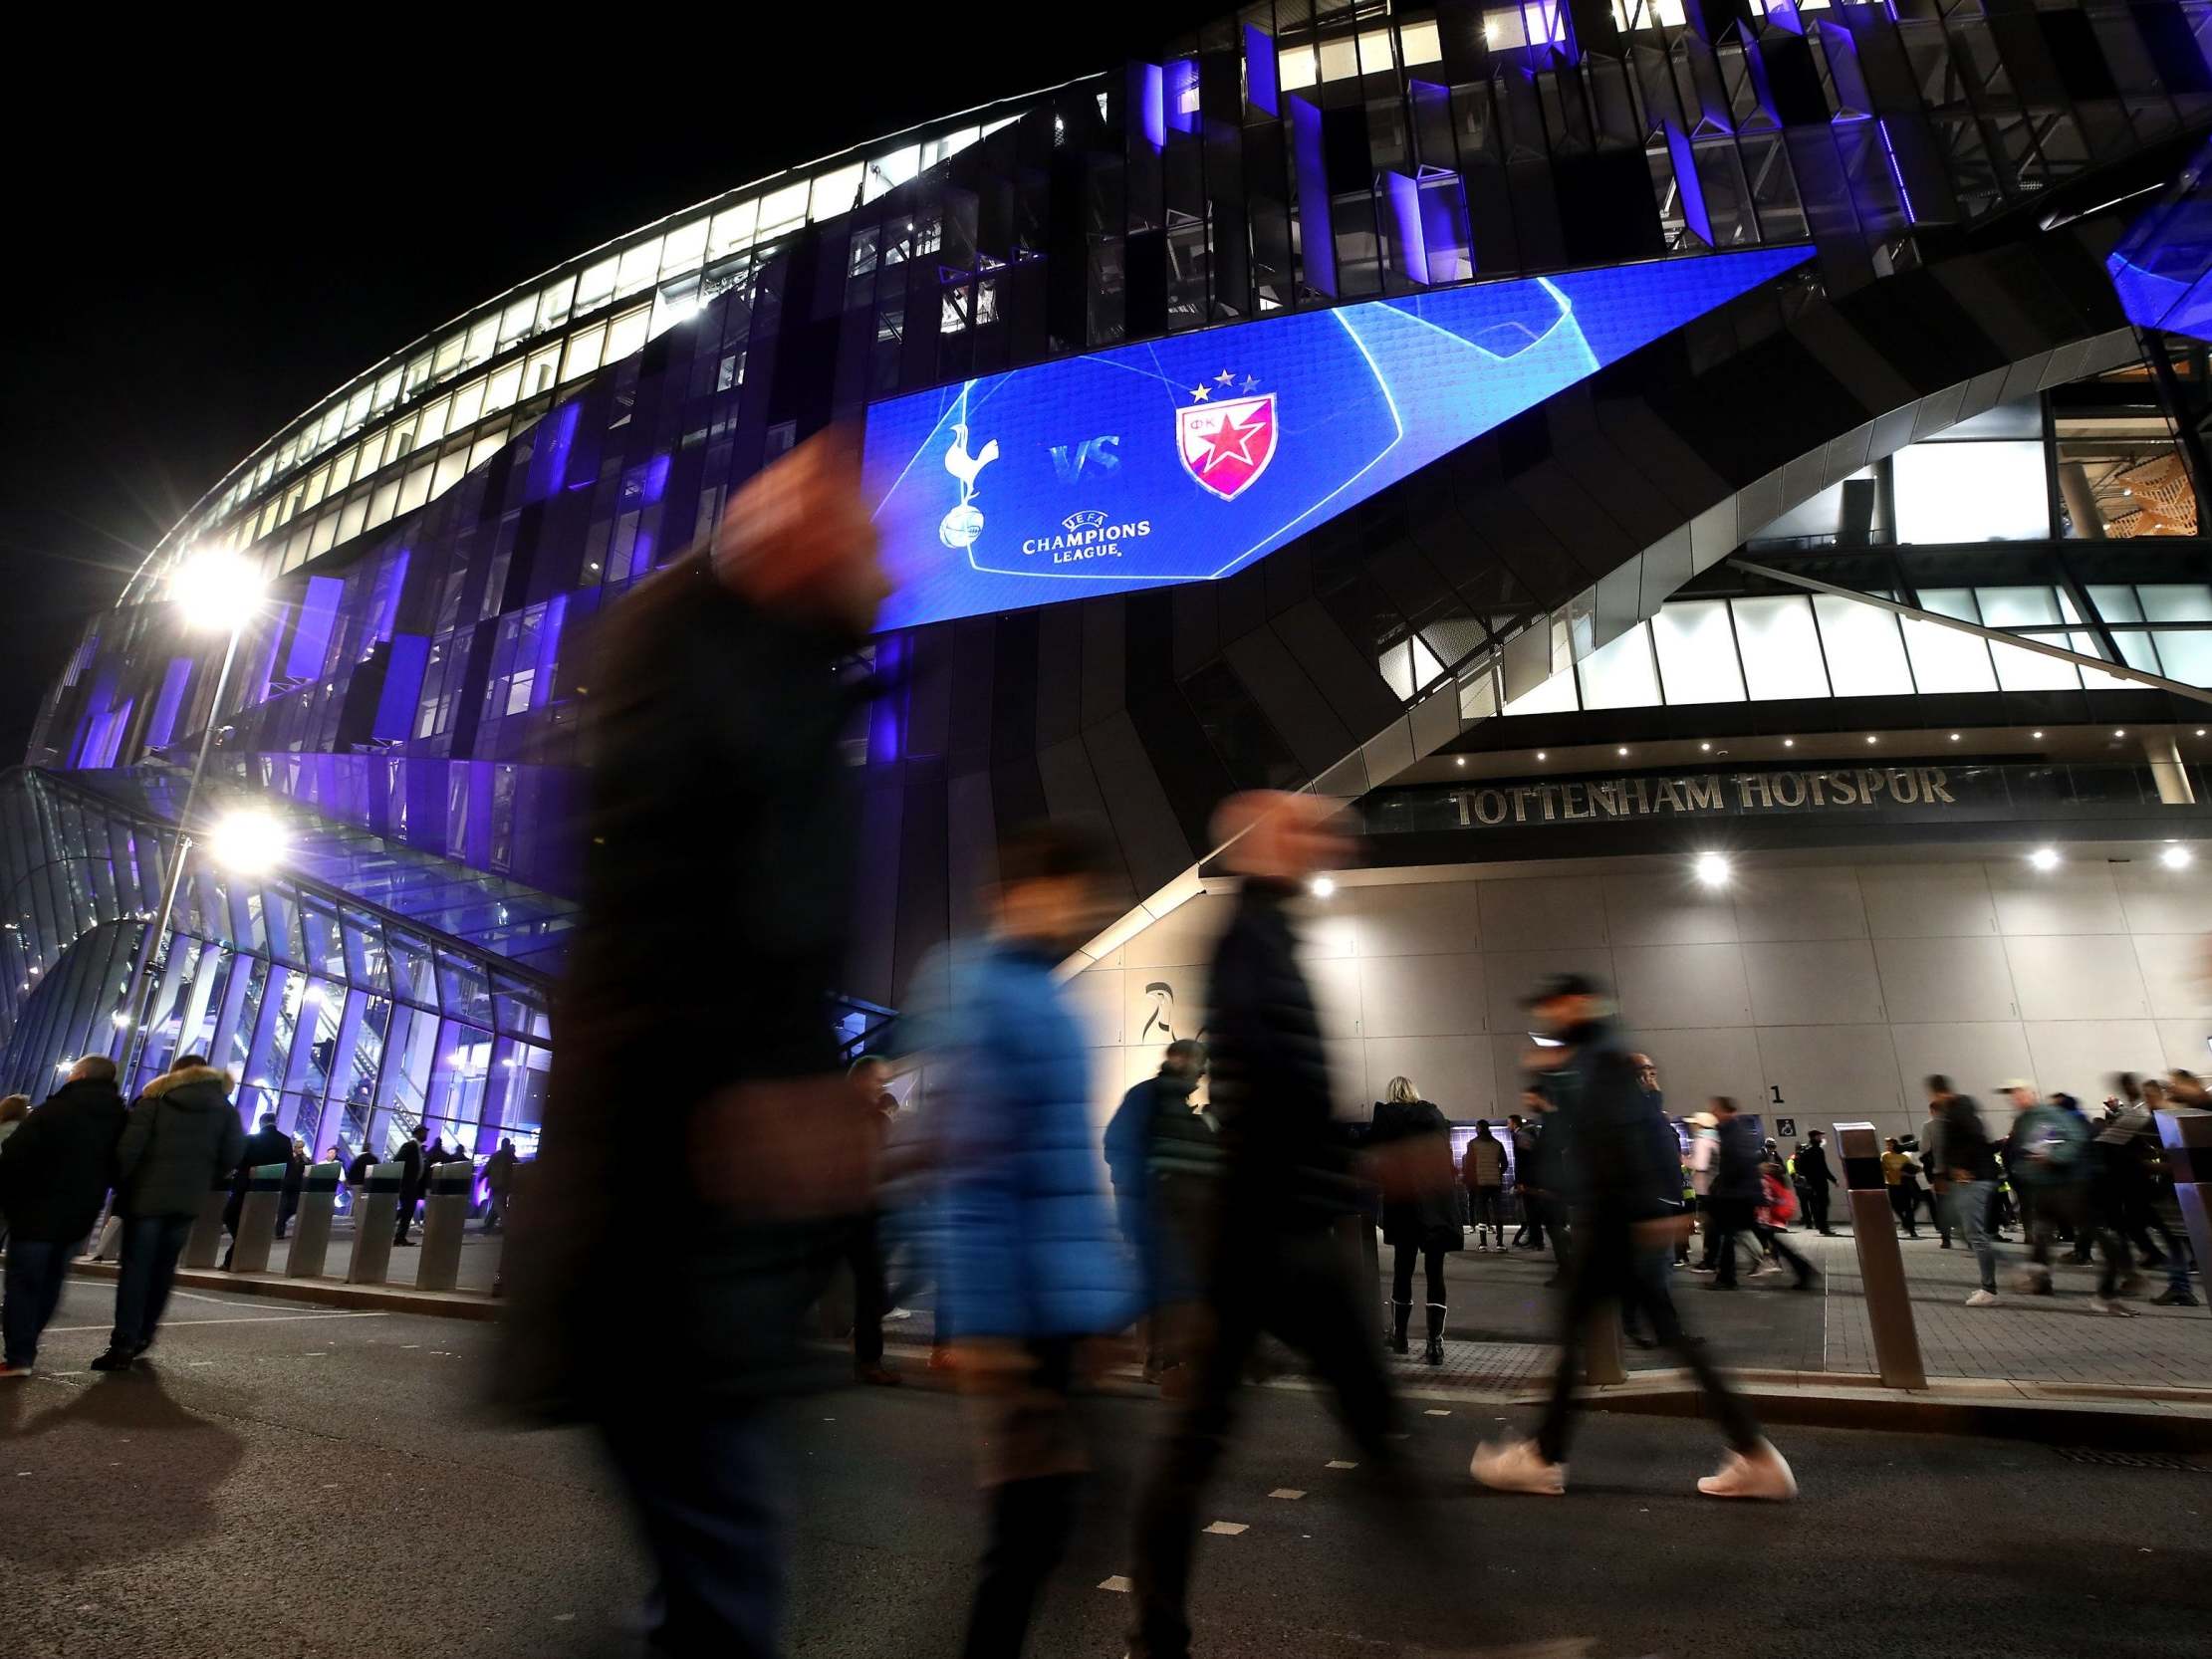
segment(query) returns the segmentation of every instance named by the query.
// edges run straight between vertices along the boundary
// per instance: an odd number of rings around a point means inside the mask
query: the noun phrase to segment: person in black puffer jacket
[[[1447,1304],[1443,1256],[1463,1248],[1450,1152],[1449,1123],[1439,1108],[1422,1098],[1410,1080],[1402,1075],[1389,1080],[1383,1100],[1376,1103],[1366,1145],[1384,1190],[1382,1221],[1384,1242],[1393,1248],[1391,1348],[1400,1355],[1408,1351],[1412,1271],[1417,1257],[1426,1265],[1427,1336],[1424,1359],[1430,1365],[1441,1365]]]
[[[76,1062],[65,1084],[36,1109],[0,1147],[0,1211],[9,1225],[4,1315],[5,1349],[0,1375],[30,1370],[35,1362],[39,1338],[56,1308],[74,1250],[93,1228],[114,1175],[116,1150],[124,1122],[124,1107],[116,1083],[115,1062],[95,1055]]]
[[[194,1054],[176,1060],[168,1072],[150,1082],[127,1116],[118,1147],[117,1211],[124,1220],[111,1346],[90,1365],[102,1371],[125,1369],[150,1345],[170,1292],[176,1261],[207,1193],[237,1168],[247,1140],[230,1097],[230,1077]]]

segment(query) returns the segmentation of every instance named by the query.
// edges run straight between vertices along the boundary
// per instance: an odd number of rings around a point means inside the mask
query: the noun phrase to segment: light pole
[[[167,869],[156,919],[141,945],[122,1009],[127,1034],[121,1071],[126,1094],[135,1094],[134,1068],[142,1053],[146,1013],[142,1005],[157,956],[164,955],[165,941],[193,841],[192,827],[198,797],[242,633],[256,611],[263,586],[258,570],[235,553],[220,551],[201,554],[182,564],[171,581],[171,597],[188,627],[226,627],[227,640],[206,723],[178,823],[178,843]]]

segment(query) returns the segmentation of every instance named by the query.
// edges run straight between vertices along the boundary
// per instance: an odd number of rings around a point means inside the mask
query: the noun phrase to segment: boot
[[[1427,1338],[1424,1353],[1424,1361],[1430,1365],[1442,1365],[1444,1356],[1443,1339],[1447,1308],[1445,1304],[1430,1303],[1426,1304],[1427,1328]]]
[[[1402,1355],[1409,1352],[1408,1331],[1411,1309],[1410,1303],[1392,1303],[1393,1326],[1389,1345],[1392,1352]]]

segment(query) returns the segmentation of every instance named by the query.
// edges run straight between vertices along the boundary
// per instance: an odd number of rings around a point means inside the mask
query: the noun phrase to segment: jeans
[[[1895,1218],[1908,1237],[1917,1238],[1916,1214],[1918,1206],[1917,1189],[1900,1183],[1889,1186],[1887,1194],[1890,1207]]]
[[[636,1406],[621,1421],[603,1424],[603,1433],[641,1525],[658,1576],[650,1607],[649,1653],[693,1659],[775,1659],[783,1600],[782,1516],[776,1495],[786,1483],[774,1452],[776,1433],[762,1408],[748,1404],[671,1409]]]
[[[1972,1181],[1953,1184],[1949,1195],[1952,1208],[1952,1223],[1963,1235],[1967,1246],[1976,1256],[1982,1289],[1991,1292],[1996,1290],[1999,1257],[1991,1236],[1990,1215],[1995,1183],[1988,1181]]]
[[[1808,1188],[1807,1208],[1815,1229],[1825,1236],[1831,1232],[1831,1207],[1832,1195],[1827,1182],[1817,1182]]]
[[[1950,1244],[1952,1231],[1947,1193],[1940,1193],[1931,1187],[1921,1189],[1915,1202],[1925,1202],[1931,1223],[1936,1227],[1940,1240],[1946,1247]]]
[[[72,1244],[12,1239],[5,1263],[5,1304],[0,1312],[0,1331],[4,1331],[4,1360],[10,1366],[29,1367],[35,1362],[40,1334],[51,1319],[60,1298],[75,1248]]]
[[[1654,1337],[1690,1369],[1732,1450],[1748,1455],[1760,1443],[1760,1430],[1747,1405],[1727,1384],[1701,1344],[1687,1340],[1668,1290],[1668,1249],[1639,1247],[1624,1221],[1584,1221],[1574,1229],[1580,1246],[1571,1289],[1562,1300],[1558,1360],[1548,1405],[1537,1436],[1538,1451],[1551,1463],[1565,1462],[1576,1409],[1583,1348],[1592,1314],[1606,1303],[1619,1303],[1624,1315],[1643,1314],[1649,1321]]]
[[[1390,1437],[1396,1426],[1395,1409],[1366,1311],[1371,1292],[1361,1286],[1337,1235],[1326,1229],[1282,1233],[1254,1221],[1233,1221],[1222,1229],[1223,1260],[1209,1290],[1216,1331],[1197,1357],[1191,1394],[1180,1406],[1136,1505],[1131,1577],[1136,1625],[1129,1642],[1131,1659],[1185,1659],[1191,1642],[1186,1603],[1200,1499],[1227,1446],[1237,1392],[1247,1360],[1264,1330],[1303,1351],[1338,1397],[1339,1412],[1370,1473],[1385,1483],[1404,1483],[1403,1461]],[[1390,1498],[1398,1539],[1413,1548],[1425,1547],[1422,1508],[1401,1491]]]
[[[111,1348],[135,1352],[151,1342],[170,1294],[176,1262],[192,1228],[192,1216],[129,1216],[124,1221]]]

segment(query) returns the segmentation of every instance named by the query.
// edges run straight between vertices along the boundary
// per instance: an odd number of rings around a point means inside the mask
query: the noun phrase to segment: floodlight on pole
[[[177,824],[178,839],[166,867],[159,909],[142,941],[116,1025],[127,1034],[120,1074],[126,1096],[136,1091],[134,1069],[143,1046],[146,1023],[142,1004],[157,958],[163,955],[177,896],[193,846],[192,825],[213,739],[221,723],[227,691],[244,629],[258,611],[266,589],[258,567],[232,550],[210,548],[187,555],[170,575],[168,596],[188,628],[228,630],[225,648],[209,702],[195,762]]]
[[[287,845],[283,824],[274,816],[261,810],[243,809],[228,812],[210,827],[205,840],[209,856],[222,868],[234,874],[252,876],[268,874],[280,863]]]

